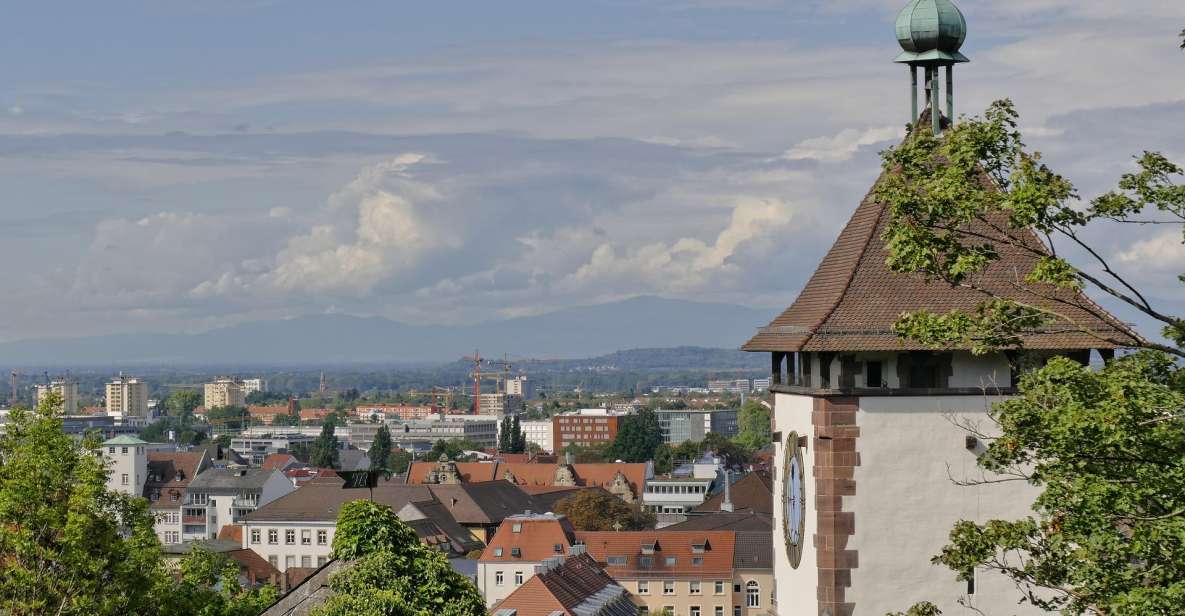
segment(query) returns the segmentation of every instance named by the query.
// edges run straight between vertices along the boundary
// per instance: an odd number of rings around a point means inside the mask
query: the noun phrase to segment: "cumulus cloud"
[[[1185,270],[1185,241],[1179,231],[1166,231],[1144,240],[1136,241],[1129,249],[1118,252],[1117,259],[1121,262],[1133,266],[1137,265],[1142,269],[1155,269]]]
[[[885,126],[863,130],[848,128],[833,136],[807,139],[796,144],[784,153],[783,157],[789,160],[816,160],[826,162],[836,162],[850,160],[861,148],[903,138],[906,132],[902,126]]]

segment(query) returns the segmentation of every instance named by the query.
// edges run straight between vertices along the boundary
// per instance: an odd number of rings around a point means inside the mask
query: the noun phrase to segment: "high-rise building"
[[[63,414],[68,415],[76,415],[78,411],[78,384],[67,380],[55,380],[47,384],[41,384],[36,386],[36,400],[38,404],[51,392],[56,393],[61,397]]]
[[[500,393],[482,393],[480,396],[480,415],[495,415],[499,416],[507,414],[513,415],[521,413],[525,410],[525,404],[522,397],[518,395],[511,395]]]
[[[109,416],[120,417],[146,417],[148,413],[148,384],[135,378],[129,378],[121,376],[107,384],[105,389],[106,395],[106,411]]]
[[[520,397],[525,400],[533,399],[535,394],[534,382],[529,380],[525,375],[520,375],[506,380],[506,393],[510,395],[515,395]]]
[[[241,383],[231,378],[224,377],[204,385],[204,399],[203,403],[206,409],[228,406],[245,406],[245,394]]]
[[[972,353],[971,345],[960,342],[939,350],[898,336],[893,326],[901,316],[923,310],[944,315],[955,309],[972,314],[985,297],[977,290],[892,272],[885,264],[891,252],[884,239],[893,212],[870,190],[791,306],[742,346],[745,351],[770,353],[775,448],[774,523],[777,612],[780,616],[884,614],[926,599],[948,614],[973,609],[976,613],[1039,614],[1004,575],[975,575],[964,581],[930,561],[948,543],[951,527],[960,520],[1025,519],[1039,490],[1027,482],[995,481],[976,466],[985,446],[965,426],[992,426],[988,413],[993,404],[1015,394],[1019,370],[1010,352]],[[1086,363],[1094,350],[1104,361],[1136,339],[1133,333],[1076,289],[1048,286],[1030,290],[1015,286],[1015,273],[1032,271],[1041,251],[1001,251],[996,261],[975,275],[976,285],[1057,316],[1045,329],[1021,337],[1035,359],[1062,354]],[[968,60],[958,52],[966,33],[964,17],[949,0],[912,0],[898,18],[896,29],[914,84],[913,134],[934,131],[938,140],[953,118],[952,65]],[[1029,228],[1013,227],[1004,216],[967,223],[987,236],[1014,234],[1028,247],[1046,246]],[[917,115],[917,67],[925,69],[927,109]],[[939,69],[946,69],[946,119],[940,118]],[[973,480],[973,488],[959,484],[965,478]]]
[[[243,391],[244,397],[254,392],[260,391],[267,392],[267,384],[265,380],[261,378],[252,378],[250,379],[243,379],[240,384]]]

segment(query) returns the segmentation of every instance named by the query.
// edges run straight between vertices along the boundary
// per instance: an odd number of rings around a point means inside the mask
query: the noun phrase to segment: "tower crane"
[[[481,365],[482,359],[478,350],[475,349],[474,355],[463,357],[463,361],[472,361],[474,365],[474,369],[471,375],[473,378],[473,414],[480,414],[481,373]]]

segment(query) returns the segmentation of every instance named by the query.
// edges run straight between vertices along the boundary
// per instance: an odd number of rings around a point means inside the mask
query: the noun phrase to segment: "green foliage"
[[[675,457],[674,451],[669,444],[664,442],[655,450],[654,459],[655,473],[662,474],[670,473],[673,469]]]
[[[1054,327],[1083,333],[1123,347],[1131,341],[1100,331],[1078,316],[1084,313],[1098,315],[1097,307],[1083,296],[1063,291],[1089,287],[1107,294],[1164,325],[1166,336],[1175,346],[1140,340],[1137,345],[1185,357],[1185,320],[1163,313],[1125,279],[1086,240],[1083,232],[1091,223],[1163,224],[1179,226],[1185,242],[1185,186],[1174,183],[1183,170],[1158,153],[1146,152],[1135,160],[1139,171],[1122,175],[1117,189],[1093,199],[1088,207],[1081,207],[1073,185],[1042,162],[1041,154],[1027,151],[1017,128],[1018,115],[1009,100],[994,102],[981,118],[967,118],[937,138],[929,131],[918,131],[900,145],[883,152],[885,174],[874,189],[874,196],[887,206],[891,217],[883,236],[889,251],[888,264],[893,271],[913,274],[982,292],[986,298],[977,310],[936,314],[921,311],[905,315],[896,326],[897,333],[935,347],[968,346],[978,353],[1018,346],[1024,336]],[[1023,290],[1004,294],[999,287],[982,284],[980,274],[1011,252],[1031,262],[1027,271],[1007,272]],[[1054,250],[1060,244],[1072,246],[1091,260],[1077,264]]]
[[[268,584],[259,588],[244,588],[239,581],[239,566],[228,557],[195,546],[181,561],[179,568],[180,575],[176,584],[165,599],[167,603],[159,606],[159,613],[192,614],[227,616],[256,616],[278,599],[276,589]]]
[[[310,463],[321,468],[338,468],[340,464],[340,455],[337,439],[335,435],[335,423],[332,418],[327,418],[324,423],[320,434],[310,447],[309,454]]]
[[[573,443],[565,447],[563,451],[564,456],[571,453],[576,463],[595,463],[608,462],[614,460],[610,455],[610,446],[601,444],[593,444],[585,446],[578,445]]]
[[[224,406],[207,409],[206,416],[208,422],[212,425],[219,426],[229,430],[236,431],[241,430],[250,424],[250,416],[248,411],[245,407],[239,406]]]
[[[643,462],[653,459],[656,450],[663,442],[662,432],[657,415],[652,409],[641,409],[636,413],[622,418],[618,433],[615,440],[608,450],[608,456],[612,459],[618,459],[628,462]]]
[[[598,489],[585,489],[556,503],[555,512],[567,516],[576,530],[584,531],[637,530],[653,529],[655,524],[654,516],[641,510],[639,506],[626,503],[616,496]]]
[[[390,461],[392,450],[392,442],[389,431],[385,423],[379,427],[371,447],[368,452],[368,457],[370,460],[370,470],[390,470]]]
[[[410,465],[414,458],[412,454],[401,449],[392,452],[388,459],[388,470],[395,474],[400,475],[406,473]]]
[[[737,444],[748,450],[756,450],[772,443],[771,422],[771,410],[757,400],[749,399],[741,406],[738,412],[738,419],[739,433],[736,439]]]
[[[286,403],[290,394],[273,391],[252,391],[246,395],[245,402],[249,405],[259,405],[263,406],[281,403]]]
[[[527,444],[525,433],[522,428],[520,418],[516,415],[513,419],[511,426],[511,433],[510,444],[512,453],[525,453]]]
[[[223,557],[198,550],[183,558],[179,580],[166,569],[146,500],[106,490],[108,471],[100,443],[91,437],[78,443],[62,431],[60,396],[50,395],[35,410],[13,409],[0,443],[0,529],[0,613],[13,616],[44,614],[134,616],[164,614],[199,614],[205,616],[247,616],[257,614],[276,598],[272,588],[244,590],[238,583],[237,568]]]
[[[335,593],[311,612],[315,616],[374,616],[385,615],[432,616],[485,616],[483,599],[472,582],[454,570],[443,554],[420,544],[415,533],[401,521],[389,507],[366,501],[354,501],[342,507],[334,540],[334,556],[351,562],[329,582]]]
[[[427,456],[429,460],[438,460],[442,454],[446,455],[450,460],[456,461],[465,457],[465,451],[474,451],[482,449],[477,443],[467,439],[448,439],[450,440],[439,439],[434,444],[432,449]]]
[[[171,393],[164,401],[164,407],[169,416],[181,419],[192,416],[195,409],[202,405],[202,394],[193,390],[181,390]]]
[[[276,426],[297,426],[301,425],[301,420],[299,414],[283,413],[285,414],[278,414],[273,417],[271,425]]]
[[[942,612],[933,604],[929,602],[922,602],[911,606],[906,612],[895,612],[886,616],[941,616]]]
[[[13,409],[0,442],[0,534],[0,614],[154,614],[152,599],[154,588],[160,585],[160,553],[146,501],[106,490],[107,471],[98,440],[89,438],[78,444],[62,431],[60,396],[50,395],[34,410]]]
[[[1146,351],[1115,360],[1097,372],[1060,356],[1021,380],[1019,397],[997,404],[991,415],[1001,431],[979,459],[980,466],[1000,477],[1024,480],[1042,489],[1033,506],[1036,516],[1019,520],[993,520],[983,524],[964,521],[953,527],[949,543],[934,560],[965,577],[974,569],[999,571],[1029,593],[1028,600],[1038,607],[1067,614],[1178,614],[1185,603],[1185,456],[1185,373],[1164,354]]]

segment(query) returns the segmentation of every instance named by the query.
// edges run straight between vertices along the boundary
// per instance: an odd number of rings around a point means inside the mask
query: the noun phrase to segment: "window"
[[[327,557],[323,556],[318,556],[317,559],[317,565],[318,567],[322,567],[326,564],[327,560]]]
[[[273,545],[278,543],[278,529],[268,529],[268,543]]]
[[[741,606],[739,605],[734,605],[733,614],[733,616],[741,616]]]
[[[512,526],[512,532],[515,533],[521,533],[522,529],[522,524],[520,523],[514,523]]]
[[[702,566],[703,564],[703,557],[693,557],[692,560],[692,565],[695,566]]]
[[[677,566],[676,565],[678,560],[674,557],[666,557],[665,560],[665,565],[669,567]]]
[[[558,554],[562,554],[563,552],[563,545],[559,543],[555,543],[553,547],[553,551]]]
[[[289,545],[294,545],[296,542],[296,536],[295,529],[285,529],[285,543]]]
[[[648,606],[642,605],[644,606],[638,606],[638,613],[637,611],[638,616],[649,616],[649,610]]]
[[[307,529],[301,529],[301,545],[311,545],[312,541],[311,530]]]
[[[502,557],[504,552],[504,548],[498,547],[494,549],[494,556],[497,557]]]
[[[879,361],[870,361],[866,363],[865,387],[876,388],[883,387],[884,383],[882,373],[882,363]]]
[[[521,557],[521,548],[517,547],[512,547],[511,552],[511,556],[516,558]]]
[[[719,606],[715,606],[714,611],[714,616],[724,616],[724,608],[725,607],[717,605]]]
[[[504,585],[504,573],[501,571],[495,571],[495,585],[500,586]]]
[[[112,446],[108,448],[108,453],[112,455],[115,453],[115,448],[116,447]]]
[[[689,607],[689,616],[701,616],[701,609],[699,605],[694,605]]]
[[[758,581],[751,580],[746,585],[746,606],[752,608],[760,607],[760,591]]]
[[[312,556],[306,555],[301,557],[301,566],[305,568],[311,568],[312,564]]]
[[[675,585],[674,581],[668,580],[663,582],[663,595],[673,595],[675,592]]]
[[[295,567],[295,555],[289,555],[285,557],[285,567],[286,569]]]
[[[649,595],[649,582],[646,580],[639,580],[637,583],[637,591],[639,595]]]
[[[125,486],[129,484],[129,475],[125,473],[121,475],[121,484]]]
[[[689,581],[689,590],[690,594],[695,595],[701,595],[701,584],[698,580],[696,581]]]
[[[278,569],[278,558],[276,555],[272,555],[268,557],[269,564],[274,568]]]
[[[642,568],[650,568],[653,563],[653,558],[649,556],[640,556],[639,559],[639,566]]]
[[[168,531],[164,533],[165,537],[165,543],[171,544],[180,543],[179,533],[175,531]]]
[[[623,566],[627,564],[627,557],[623,556],[608,556],[607,559],[607,565],[612,566]]]
[[[321,529],[317,531],[317,545],[325,545],[328,543],[327,536],[327,530]]]
[[[128,452],[128,447],[121,447],[121,454],[122,454],[126,455]]]
[[[725,590],[725,582],[717,580],[714,584],[714,594],[719,595],[724,594]]]
[[[250,534],[250,544],[256,544],[260,543],[261,533],[259,529],[251,529]]]
[[[178,501],[179,497],[178,493],[174,491],[170,493],[170,499],[173,503],[174,502]]]
[[[523,571],[516,571],[514,577],[516,586],[520,586],[523,582]]]

